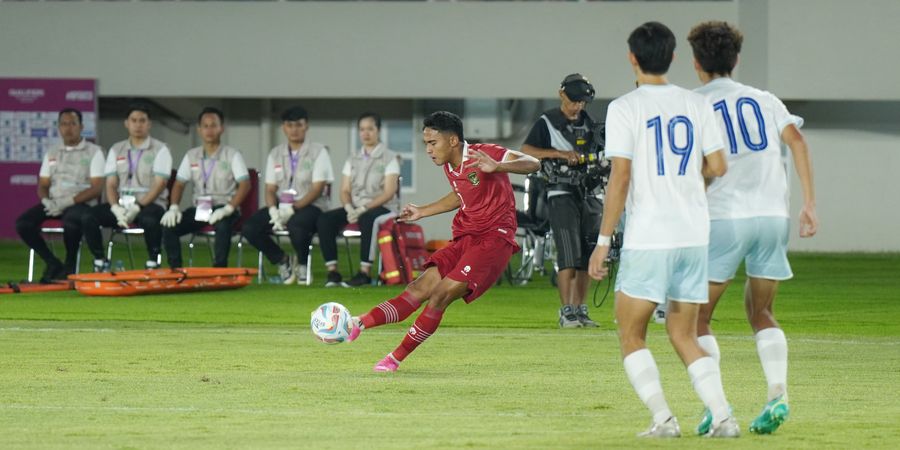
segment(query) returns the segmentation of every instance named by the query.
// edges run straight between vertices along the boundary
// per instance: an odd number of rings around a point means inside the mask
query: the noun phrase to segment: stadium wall
[[[805,129],[814,155],[822,227],[817,239],[790,242],[793,249],[820,251],[900,251],[900,239],[894,231],[900,212],[889,199],[899,193],[891,176],[898,171],[900,85],[892,78],[897,71],[900,41],[890,38],[892,20],[900,15],[900,2],[881,0],[858,2],[835,0],[741,0],[734,2],[450,2],[444,3],[300,2],[0,2],[0,76],[97,77],[101,98],[144,96],[183,111],[192,120],[191,107],[218,102],[230,117],[226,140],[247,152],[248,164],[262,167],[267,149],[282,139],[276,113],[289,98],[298,98],[314,114],[309,138],[331,145],[336,174],[346,158],[351,124],[359,111],[400,104],[397,117],[421,117],[420,100],[482,98],[548,99],[563,72],[578,71],[588,74],[598,88],[598,105],[632,88],[634,79],[624,59],[626,34],[638,23],[658,18],[671,26],[680,40],[670,79],[689,88],[697,85],[684,36],[692,25],[707,18],[737,21],[748,37],[737,79],[774,91],[807,118]],[[445,194],[446,186],[433,182],[436,170],[419,148],[417,154],[417,187],[405,200],[423,202]],[[158,125],[154,134],[172,144],[177,158],[198,141],[194,135],[168,131]],[[124,137],[120,117],[103,117],[99,128],[104,147]],[[446,237],[446,220],[432,218],[424,223],[430,236]],[[516,134],[501,142],[517,148],[524,136]],[[334,100],[344,100],[339,111],[329,111]],[[847,110],[852,113],[829,118],[832,110]],[[793,209],[797,210],[799,191],[795,186]],[[579,50],[591,56],[574,59]]]

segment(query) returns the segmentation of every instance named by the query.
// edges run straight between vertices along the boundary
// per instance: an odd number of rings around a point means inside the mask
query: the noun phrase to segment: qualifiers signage
[[[84,128],[83,135],[86,139],[97,142],[97,82],[92,79],[58,79],[0,78],[0,199],[6,210],[0,222],[0,238],[16,238],[14,222],[22,212],[38,203],[37,186],[39,168],[45,153],[59,141],[57,122],[59,110],[70,107],[82,111]]]

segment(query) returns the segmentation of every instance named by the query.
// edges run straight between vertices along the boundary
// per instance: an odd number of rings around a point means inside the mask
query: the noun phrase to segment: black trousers
[[[346,210],[339,208],[325,212],[319,217],[317,225],[322,254],[326,262],[334,262],[338,261],[337,238],[340,232],[348,223]],[[386,208],[380,206],[364,212],[359,218],[358,223],[361,233],[360,262],[371,263],[370,247],[372,238],[372,228],[376,218],[391,211]]]
[[[82,225],[84,232],[84,237],[88,247],[95,259],[105,259],[100,227],[118,227],[116,217],[111,211],[111,206],[108,202],[94,206],[82,216]],[[136,225],[144,230],[144,239],[148,252],[148,260],[156,261],[160,251],[162,236],[162,226],[159,222],[165,211],[160,205],[154,203],[149,205],[142,207],[134,221]]]
[[[554,239],[557,249],[557,263],[560,270],[570,268],[574,268],[580,271],[587,270],[593,249],[596,244],[603,211],[603,203],[594,196],[583,198],[575,194],[553,196],[549,200],[550,226],[553,232]]]
[[[180,237],[186,234],[196,232],[209,225],[207,222],[199,222],[194,219],[196,208],[192,206],[183,212],[182,221],[172,228],[162,227],[163,245],[165,249],[168,263],[171,268],[178,268],[183,267]],[[212,225],[215,231],[214,244],[214,254],[213,267],[227,267],[234,224],[241,217],[237,209],[233,214]],[[218,209],[225,205],[215,205],[213,210]]]
[[[76,264],[79,244],[82,238],[82,227],[81,216],[91,209],[87,204],[79,203],[65,209],[61,216],[47,216],[43,204],[39,204],[25,211],[16,221],[16,229],[23,242],[33,249],[46,264],[60,263],[59,259],[52,253],[40,232],[41,225],[47,218],[60,218],[63,223],[63,240],[66,251],[65,264],[66,273],[74,273]]]
[[[265,255],[272,264],[279,264],[285,259],[285,253],[276,243],[271,234],[272,226],[269,222],[271,218],[267,208],[264,207],[252,215],[243,225],[243,237]],[[316,231],[317,218],[323,213],[317,206],[307,205],[306,207],[296,210],[286,224],[291,244],[295,251],[301,264],[305,264],[309,254],[309,246]]]

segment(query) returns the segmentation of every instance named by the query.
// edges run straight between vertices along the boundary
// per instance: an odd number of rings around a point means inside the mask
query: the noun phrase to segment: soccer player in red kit
[[[398,296],[378,305],[367,313],[354,318],[350,340],[355,340],[363,330],[389,323],[402,322],[424,304],[424,308],[398,347],[373,367],[376,372],[393,372],[412,351],[435,332],[447,307],[461,297],[467,304],[478,298],[494,284],[507,265],[511,255],[520,250],[514,238],[517,226],[514,194],[507,173],[525,174],[537,171],[540,167],[538,160],[530,156],[492,144],[467,144],[464,139],[462,120],[454,114],[440,110],[424,119],[423,136],[427,152],[435,164],[442,167],[452,189],[450,193],[435,202],[422,206],[409,204],[404,207],[398,220],[408,222],[458,209],[452,224],[453,238],[451,244],[432,255],[426,263],[426,270]]]

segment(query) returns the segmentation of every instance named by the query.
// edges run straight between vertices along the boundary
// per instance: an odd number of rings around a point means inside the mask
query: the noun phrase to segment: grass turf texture
[[[473,305],[452,304],[438,332],[392,374],[373,374],[370,367],[398,344],[410,322],[366,331],[358,342],[328,347],[315,341],[307,329],[310,310],[328,300],[340,301],[357,314],[400,292],[400,288],[334,289],[256,285],[237,291],[123,298],[88,298],[74,292],[0,296],[0,448],[572,448],[670,447],[689,448],[893,448],[900,437],[900,396],[895,386],[900,366],[900,255],[845,255],[793,254],[795,279],[782,284],[776,311],[789,338],[791,418],[774,436],[752,436],[745,430],[765,402],[765,383],[741,307],[740,277],[724,297],[714,324],[723,354],[722,370],[726,391],[745,434],[735,442],[708,441],[690,435],[703,409],[682,365],[667,341],[663,326],[650,324],[649,345],[658,362],[667,399],[680,420],[685,437],[675,441],[645,442],[633,436],[649,424],[649,416],[624,376],[612,321],[611,301],[591,313],[603,326],[598,330],[556,330],[557,295],[545,277],[522,287],[497,286]],[[0,272],[10,279],[20,278],[25,252],[19,243],[0,245]]]

